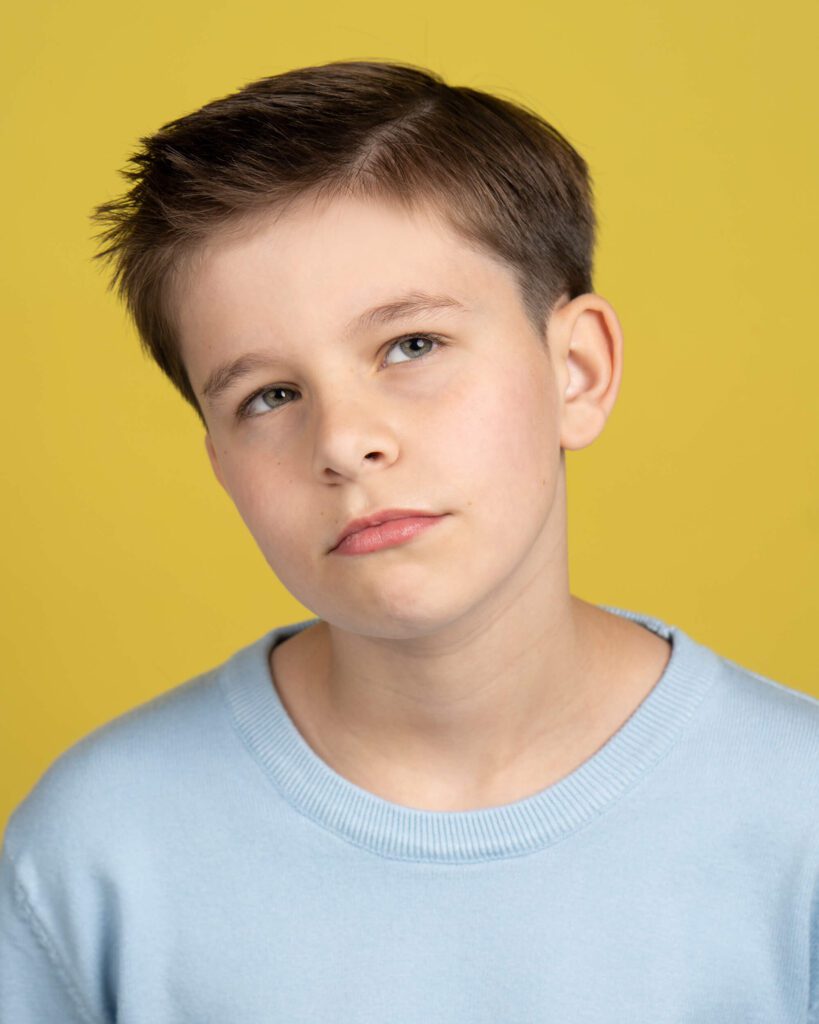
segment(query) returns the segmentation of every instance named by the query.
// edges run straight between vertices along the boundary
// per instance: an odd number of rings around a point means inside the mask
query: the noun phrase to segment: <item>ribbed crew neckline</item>
[[[671,656],[661,677],[631,715],[596,752],[566,776],[537,793],[508,804],[472,810],[440,811],[418,809],[388,801],[342,777],[315,753],[298,730],[282,702],[271,676],[269,655],[274,646],[321,620],[314,618],[274,628],[233,655],[216,673],[239,733],[278,791],[298,812],[351,843],[387,858],[456,863],[520,856],[544,848],[578,829],[613,803],[659,761],[674,744],[716,677],[719,657],[677,627],[649,615],[604,604],[602,609],[634,621],[671,642]]]

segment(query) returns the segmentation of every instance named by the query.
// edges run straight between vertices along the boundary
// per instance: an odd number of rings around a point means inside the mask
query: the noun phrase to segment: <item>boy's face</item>
[[[372,636],[403,638],[434,632],[481,606],[485,612],[516,594],[539,571],[561,575],[566,542],[561,455],[564,373],[527,318],[516,281],[506,266],[474,251],[431,212],[413,213],[375,201],[346,198],[316,204],[299,201],[278,219],[261,219],[253,236],[216,240],[193,270],[178,303],[183,359],[207,422],[206,446],[215,472],[280,582],[312,613],[343,629]],[[342,528],[353,518],[398,506],[449,515],[408,542],[361,555],[328,553]],[[406,314],[393,321],[350,326],[365,311],[410,293],[446,296],[462,305]],[[211,399],[202,392],[216,370],[253,351],[266,359]],[[237,410],[255,391],[245,419]]]

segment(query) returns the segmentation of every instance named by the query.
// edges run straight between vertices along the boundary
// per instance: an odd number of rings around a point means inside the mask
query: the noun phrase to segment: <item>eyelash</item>
[[[249,413],[248,409],[258,397],[268,391],[275,390],[285,390],[292,391],[293,389],[278,385],[265,385],[255,391],[242,401],[235,414],[238,420],[258,418],[276,410],[271,407],[264,413]],[[424,353],[415,359],[407,359],[407,363],[419,362],[423,360],[425,356],[431,355],[445,343],[438,335],[416,332],[399,337],[388,345],[387,354],[398,345],[410,340],[418,338],[434,343],[437,347],[430,352]]]

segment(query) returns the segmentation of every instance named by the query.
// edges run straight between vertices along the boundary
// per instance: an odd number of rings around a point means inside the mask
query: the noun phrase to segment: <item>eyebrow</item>
[[[355,332],[390,323],[398,319],[423,312],[450,310],[469,312],[469,308],[455,298],[445,295],[438,295],[417,291],[412,291],[389,301],[370,308],[349,321],[343,331],[343,337],[349,337]],[[262,352],[249,352],[214,369],[207,378],[202,390],[203,397],[212,403],[246,377],[255,371],[271,365],[273,361],[269,354]]]

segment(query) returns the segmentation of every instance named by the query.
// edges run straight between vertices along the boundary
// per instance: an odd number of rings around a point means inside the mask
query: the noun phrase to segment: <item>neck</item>
[[[669,644],[639,627],[567,594],[567,601],[552,605],[550,617],[498,617],[476,633],[449,638],[444,648],[439,636],[399,644],[343,632],[322,621],[274,649],[273,675],[285,706],[308,744],[341,776],[387,800],[429,810],[463,810],[514,802],[553,784],[595,752],[625,720],[658,680],[668,659]]]

